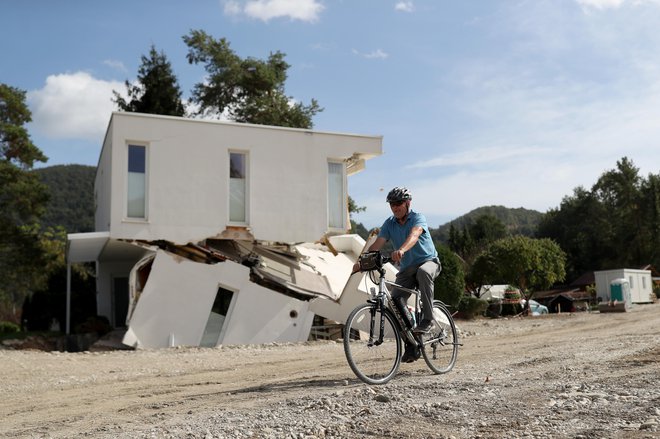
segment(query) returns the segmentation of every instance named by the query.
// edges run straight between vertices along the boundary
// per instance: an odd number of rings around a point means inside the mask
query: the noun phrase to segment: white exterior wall
[[[604,301],[609,300],[610,290],[610,284],[613,280],[622,278],[628,280],[630,286],[631,298],[631,303],[648,303],[652,301],[651,297],[652,289],[652,279],[650,270],[622,269],[616,269],[614,270],[598,271],[594,272],[595,280],[596,284],[597,296]]]
[[[345,161],[357,153],[366,158],[381,154],[382,138],[317,132],[312,131],[230,123],[201,121],[179,118],[114,112],[105,141],[97,173],[97,184],[108,185],[108,175],[113,175],[109,187],[97,188],[97,230],[103,230],[109,216],[111,238],[155,240],[162,239],[183,244],[221,235],[228,225],[229,151],[248,153],[248,227],[256,240],[291,242],[315,241],[328,231],[328,160]],[[127,147],[128,143],[147,145],[147,220],[126,219]],[[109,204],[110,214],[104,210]]]
[[[94,189],[95,217],[95,231],[110,231],[110,211],[112,203],[112,177],[111,173],[112,169],[111,165],[112,163],[112,119],[111,119],[97,167]]]
[[[292,298],[262,287],[249,281],[249,268],[230,261],[221,262],[214,265],[193,262],[158,250],[153,263],[149,278],[142,292],[132,315],[129,329],[124,338],[124,344],[144,348],[159,348],[182,345],[198,346],[201,342],[213,303],[219,286],[234,293],[217,344],[248,344],[270,342],[297,342],[307,340],[314,314],[308,311],[309,303]]]

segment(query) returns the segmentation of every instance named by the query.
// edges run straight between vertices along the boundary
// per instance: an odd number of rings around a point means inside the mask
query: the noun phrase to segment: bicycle
[[[436,374],[448,373],[454,366],[457,358],[459,344],[455,324],[451,314],[443,303],[438,300],[433,301],[433,326],[428,333],[414,334],[414,321],[410,322],[394,304],[388,287],[396,288],[415,295],[415,307],[413,316],[419,323],[421,314],[419,290],[406,288],[385,279],[385,264],[391,262],[391,258],[376,251],[361,254],[359,258],[360,271],[369,273],[371,281],[378,286],[378,290],[371,288],[371,296],[366,302],[356,307],[348,316],[343,335],[344,350],[349,366],[359,379],[368,384],[384,384],[392,379],[400,367],[402,354],[403,339],[419,348],[428,367]],[[379,279],[375,278],[374,272],[379,273]]]

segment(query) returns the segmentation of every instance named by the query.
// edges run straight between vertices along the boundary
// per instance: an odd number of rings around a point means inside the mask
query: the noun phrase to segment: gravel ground
[[[80,437],[109,438],[562,438],[660,438],[660,304],[636,306],[627,313],[586,313],[458,322],[463,343],[455,369],[444,375],[433,375],[422,361],[402,365],[399,374],[386,386],[367,386],[355,378],[346,362],[341,343],[330,342],[232,347],[69,353],[0,349],[1,437],[49,438]]]

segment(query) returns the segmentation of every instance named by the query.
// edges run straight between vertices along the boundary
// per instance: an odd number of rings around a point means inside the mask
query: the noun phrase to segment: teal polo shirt
[[[400,271],[410,266],[419,265],[431,259],[437,258],[438,255],[429,232],[426,218],[421,214],[410,210],[404,224],[399,224],[395,216],[392,216],[383,223],[378,236],[387,240],[391,240],[396,251],[402,245],[410,234],[413,227],[421,227],[423,231],[414,247],[406,252],[400,264]]]

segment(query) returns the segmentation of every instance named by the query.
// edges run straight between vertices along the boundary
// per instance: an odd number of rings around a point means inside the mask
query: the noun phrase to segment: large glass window
[[[231,152],[230,159],[229,214],[230,222],[247,223],[247,153]]]
[[[146,147],[139,145],[128,145],[128,171],[127,194],[127,217],[132,218],[146,218]]]
[[[328,162],[328,224],[330,228],[346,228],[345,219],[347,207],[345,202],[344,171],[344,164],[336,162]]]

